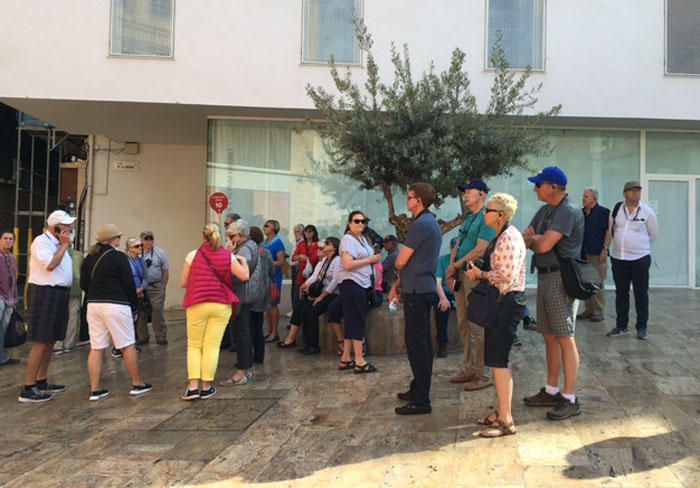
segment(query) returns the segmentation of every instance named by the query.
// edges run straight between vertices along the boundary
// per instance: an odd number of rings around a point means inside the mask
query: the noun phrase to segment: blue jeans
[[[4,301],[0,299],[0,364],[7,362],[10,358],[4,346],[4,341],[6,332],[14,307],[6,305]]]

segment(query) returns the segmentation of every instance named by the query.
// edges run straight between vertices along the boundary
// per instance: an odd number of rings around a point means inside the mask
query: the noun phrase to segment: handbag
[[[333,259],[327,259],[324,263],[317,280],[309,286],[308,290],[307,295],[309,299],[314,299],[321,295],[323,291],[323,281],[326,276],[331,263]]]
[[[9,348],[16,347],[24,344],[27,340],[27,330],[22,316],[15,309],[10,318],[6,331],[4,341],[4,347]]]
[[[303,271],[302,272],[302,278],[306,279],[307,278],[312,275],[313,271],[313,266],[311,263],[310,259],[306,259],[306,265]]]
[[[276,284],[277,283],[270,283],[269,288],[270,298],[272,302],[279,302],[281,299],[281,294],[280,290]]]
[[[468,320],[479,326],[486,328],[492,327],[496,322],[498,315],[500,292],[495,286],[485,281],[479,281],[470,293],[467,311],[467,316]]]
[[[555,245],[554,250],[560,265],[560,271],[565,291],[570,298],[581,300],[587,300],[602,289],[602,281],[595,267],[586,261],[576,258],[563,258]]]

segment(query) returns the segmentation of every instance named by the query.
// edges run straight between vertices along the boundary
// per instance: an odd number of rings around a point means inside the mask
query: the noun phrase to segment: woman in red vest
[[[217,390],[210,384],[214,379],[217,367],[221,340],[232,312],[232,307],[240,302],[232,290],[231,274],[244,281],[249,279],[249,270],[245,259],[232,255],[223,245],[218,225],[211,223],[205,226],[203,230],[204,240],[199,249],[191,251],[186,257],[180,280],[181,286],[186,289],[183,305],[186,309],[188,348],[187,358],[189,386],[182,398],[184,400],[206,399],[214,395]]]

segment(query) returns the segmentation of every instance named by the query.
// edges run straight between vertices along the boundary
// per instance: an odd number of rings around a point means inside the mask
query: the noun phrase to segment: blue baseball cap
[[[536,175],[528,178],[528,182],[529,181],[535,184],[542,183],[550,183],[559,185],[565,187],[568,181],[566,174],[558,167],[547,167],[542,170]]]
[[[462,183],[458,185],[458,189],[462,192],[467,190],[474,189],[481,191],[485,193],[488,193],[490,189],[482,179],[472,179],[468,182]]]

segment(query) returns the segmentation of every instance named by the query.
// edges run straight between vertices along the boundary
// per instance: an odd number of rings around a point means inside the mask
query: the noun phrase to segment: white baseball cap
[[[76,219],[76,217],[72,217],[64,211],[60,210],[55,210],[57,211],[52,212],[47,219],[47,223],[49,227],[54,227],[59,224],[68,225],[72,225]]]

